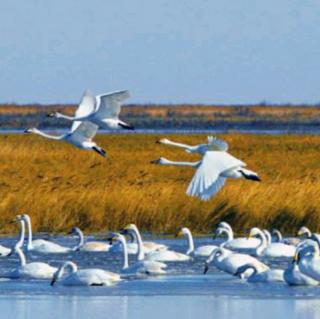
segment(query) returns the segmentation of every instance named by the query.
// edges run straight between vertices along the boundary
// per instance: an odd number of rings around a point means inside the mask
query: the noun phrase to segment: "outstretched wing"
[[[97,103],[97,113],[95,114],[101,118],[118,118],[118,116],[121,110],[121,102],[126,99],[130,97],[130,94],[128,90],[123,90],[125,91],[119,91],[105,94],[99,95],[96,97]]]
[[[245,166],[246,164],[225,152],[215,151],[208,151],[204,155],[200,165],[197,170],[192,179],[187,190],[187,194],[190,196],[196,196],[204,200],[208,200],[212,196],[221,189],[226,179],[219,175],[225,171],[237,167],[241,166]]]
[[[75,117],[84,117],[94,112],[96,100],[94,95],[88,90],[86,90],[83,95],[80,102],[78,107],[76,111],[75,112]],[[71,131],[73,131],[79,126],[81,122],[79,121],[74,121],[72,125]]]
[[[228,146],[227,142],[224,141],[213,136],[208,136],[208,146],[209,150],[214,151],[222,151],[227,152],[228,150]]]
[[[71,130],[71,131],[75,139],[84,140],[82,139],[88,140],[92,140],[92,138],[96,135],[98,128],[98,126],[90,122],[86,121],[82,122],[80,122],[80,124],[75,128],[77,129]]]

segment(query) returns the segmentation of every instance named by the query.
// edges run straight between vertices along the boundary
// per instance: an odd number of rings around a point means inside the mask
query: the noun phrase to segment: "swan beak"
[[[249,236],[248,234],[247,239],[249,239],[253,237],[251,233],[249,233]]]
[[[56,279],[54,277],[50,283],[51,286],[53,287],[56,281]]]
[[[204,270],[203,274],[206,274],[208,272],[209,268],[208,264],[206,262],[205,264]]]
[[[175,238],[176,238],[183,235],[182,231],[179,231],[179,232],[175,234]]]
[[[293,263],[297,263],[298,264],[300,258],[298,257],[300,257],[299,254],[300,253],[296,253],[294,256],[293,261]]]
[[[46,117],[51,117],[49,118],[54,117],[55,117],[55,113],[48,113],[47,112]]]
[[[159,164],[159,159],[155,160],[150,161],[151,164]]]
[[[26,133],[31,133],[30,128],[28,128],[24,130],[24,134],[25,133],[28,134]]]

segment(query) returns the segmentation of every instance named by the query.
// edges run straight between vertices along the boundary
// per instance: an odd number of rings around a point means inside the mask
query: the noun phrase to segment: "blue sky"
[[[53,1],[33,0],[2,0],[0,6],[0,101],[22,103],[33,102],[46,103],[77,102],[85,88],[89,88],[96,93],[128,88],[132,94],[131,102],[177,103],[181,102],[200,103],[246,103],[264,101],[274,102],[313,103],[320,102],[319,72],[320,68],[320,0],[270,0],[266,1],[246,0],[176,0],[89,0],[57,0]]]

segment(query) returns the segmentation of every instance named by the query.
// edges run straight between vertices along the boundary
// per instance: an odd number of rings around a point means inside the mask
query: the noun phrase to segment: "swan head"
[[[298,231],[297,235],[303,237],[311,237],[312,233],[309,228],[308,228],[304,226],[302,226]]]
[[[223,221],[218,224],[218,228],[224,228],[232,230],[232,228],[230,224],[226,222]]]
[[[169,163],[169,160],[165,159],[167,158],[161,157],[158,159],[154,160],[149,163],[153,164],[164,165]]]
[[[252,171],[242,168],[238,170],[245,179],[254,181],[259,182],[261,181],[261,179],[258,175],[258,174]]]
[[[53,118],[54,117],[59,118],[60,117],[58,112],[53,112],[49,113],[45,116]]]
[[[265,236],[264,234],[259,228],[255,227],[253,229],[252,227],[249,233],[248,238],[258,237]]]
[[[189,228],[185,227],[182,227],[184,228],[180,228],[182,229],[177,233],[175,237],[177,237],[185,235],[191,234],[191,230],[190,232]]]
[[[230,231],[226,228],[222,227],[218,227],[216,230],[214,235],[216,236],[214,237],[218,237],[224,234],[228,234],[228,231]]]
[[[34,128],[26,128],[24,131],[24,133],[29,134],[29,133],[33,133],[37,130]]]
[[[71,235],[75,235],[82,234],[82,230],[81,232],[80,228],[76,227],[72,227],[71,231],[68,233]]]
[[[69,269],[71,273],[77,272],[78,271],[78,267],[77,266],[74,262],[70,261],[66,261],[68,262],[64,262],[54,274],[52,279],[50,283],[51,286],[54,286],[55,283],[58,279],[62,277],[66,269]]]
[[[156,141],[157,144],[167,144],[171,142],[167,139],[165,138],[164,138],[161,139]]]
[[[244,279],[248,273],[247,271],[250,269],[250,273],[251,275],[252,271],[254,272],[256,271],[256,267],[252,264],[246,264],[244,265],[239,267],[234,274],[234,276],[238,276],[242,279]]]

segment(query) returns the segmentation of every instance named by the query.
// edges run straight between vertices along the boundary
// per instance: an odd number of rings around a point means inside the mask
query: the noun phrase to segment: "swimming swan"
[[[282,243],[274,243],[268,244],[267,241],[265,234],[258,228],[255,227],[250,230],[249,237],[256,237],[261,239],[261,241],[260,245],[256,248],[254,252],[255,256],[278,257],[293,257],[295,254],[296,247],[291,245],[289,245]]]
[[[229,250],[220,247],[215,249],[206,261],[205,264],[204,273],[208,272],[210,263],[213,263],[214,266],[220,270],[228,273],[234,275],[238,271],[239,267],[249,264],[256,266],[257,270],[260,272],[264,271],[269,270],[269,267],[257,259],[249,255],[245,254],[238,253],[234,253]]]
[[[27,246],[27,251],[35,251],[41,253],[68,253],[74,251],[74,248],[65,247],[55,243],[46,240],[40,239],[33,240],[32,237],[32,229],[30,216],[26,214],[25,213],[22,217],[22,218],[26,223],[28,231]]]
[[[237,179],[242,178],[255,181],[260,181],[260,179],[255,172],[245,169],[246,164],[243,162],[237,159],[225,151],[225,147],[221,147],[221,142],[217,138],[214,142],[217,150],[205,152],[201,160],[197,162],[174,162],[162,157],[160,159],[150,162],[152,163],[162,165],[187,166],[194,167],[196,171],[189,185],[186,193],[190,196],[194,196],[206,201],[216,194],[220,190],[224,184],[226,179],[229,178]]]
[[[129,254],[138,254],[138,247],[137,238],[140,237],[142,241],[142,237],[138,228],[135,224],[129,224],[124,228],[122,229],[122,233],[126,235],[130,235],[135,241],[130,243],[126,242],[128,255]],[[154,251],[163,250],[167,250],[168,246],[150,241],[143,241],[144,253],[148,253]],[[110,247],[110,252],[121,252],[122,250],[122,246],[119,241],[116,242],[119,244],[112,245],[111,249]]]
[[[94,142],[92,140],[96,134],[98,129],[98,126],[90,122],[73,122],[72,126],[68,133],[59,136],[47,134],[41,131],[36,128],[29,128],[24,131],[26,133],[33,133],[49,139],[60,141],[64,141],[77,147],[86,150],[92,150],[96,152],[101,156],[106,157],[106,151],[100,147]]]
[[[246,265],[239,267],[234,275],[236,276],[240,276],[240,278],[244,278],[244,274],[245,274],[247,270],[251,269],[253,272],[245,279],[249,282],[255,283],[256,282],[283,282],[284,280],[284,270],[280,269],[269,269],[262,271],[258,271],[256,266],[252,264],[246,264]]]
[[[225,242],[224,242],[219,246],[227,249],[234,250],[240,252],[247,252],[257,248],[261,241],[259,239],[255,238],[250,238],[242,237],[234,238],[234,234],[232,228],[229,224],[225,222],[220,222],[222,223],[219,223],[218,227],[215,233],[216,237],[223,235],[221,234],[226,234],[227,238]]]
[[[110,247],[112,247],[113,246],[108,243],[100,241],[91,241],[85,242],[84,236],[82,231],[77,227],[73,227],[71,233],[72,234],[76,234],[79,238],[79,244],[73,249],[76,251],[95,252],[105,252],[109,251]]]
[[[91,268],[93,269],[80,269],[79,271],[77,266],[74,262],[68,261],[63,263],[60,267],[55,273],[53,277],[51,283],[51,287],[63,276],[66,270],[70,270],[66,277],[62,278],[61,283],[66,286],[110,286],[116,283],[121,280],[120,275],[115,273],[99,269]]]
[[[124,228],[124,232],[130,232],[133,234],[137,241],[138,246],[138,259],[142,258],[139,254],[144,255],[145,253],[145,259],[151,261],[167,262],[174,261],[186,261],[191,259],[191,257],[187,255],[177,252],[165,249],[155,250],[147,252],[146,253],[143,246],[143,250],[140,246],[144,245],[143,244],[142,238],[140,233],[136,225],[132,224],[131,224]]]
[[[122,276],[130,276],[153,275],[161,275],[166,273],[165,269],[167,265],[161,262],[145,260],[144,257],[144,248],[142,244],[140,237],[139,239],[139,243],[138,260],[129,266],[127,247],[126,240],[123,235],[119,233],[114,233],[111,239],[118,241],[122,247],[123,257],[123,266],[121,272]]]
[[[301,272],[299,267],[297,263],[297,258],[294,258],[292,262],[290,263],[289,264],[287,268],[284,272],[284,278],[287,284],[295,286],[304,285],[309,285],[314,286],[319,284],[320,283],[316,280]]]
[[[102,94],[95,97],[91,92],[87,90],[84,93],[78,108],[75,113],[75,116],[69,116],[56,112],[47,115],[50,117],[54,117],[66,119],[72,121],[88,121],[93,123],[102,128],[107,129],[126,129],[133,130],[134,127],[118,119],[121,109],[121,102],[126,99],[130,97],[129,91],[125,90]]]
[[[188,249],[186,253],[186,255],[193,255],[197,257],[209,257],[213,250],[219,246],[213,245],[206,245],[200,246],[195,249],[194,244],[194,242],[192,234],[189,228],[185,227],[183,227],[177,235],[177,236],[184,235],[187,237],[188,241]]]

